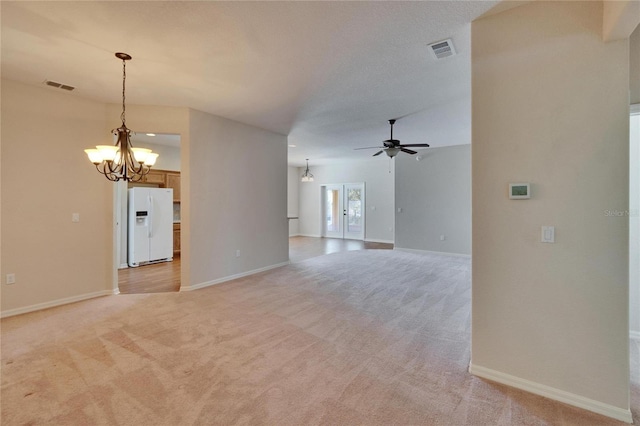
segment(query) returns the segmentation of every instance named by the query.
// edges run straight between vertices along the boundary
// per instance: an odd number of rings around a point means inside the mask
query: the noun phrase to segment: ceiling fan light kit
[[[391,148],[387,148],[384,150],[388,156],[392,158],[396,156],[401,150],[398,148],[393,147]]]
[[[121,127],[112,130],[112,133],[116,139],[115,145],[99,145],[94,149],[86,149],[85,152],[98,171],[104,175],[108,180],[116,182],[120,180],[136,182],[141,180],[149,171],[151,167],[155,164],[158,154],[149,149],[133,147],[130,139],[132,131],[126,127],[125,110],[126,112],[125,101],[126,61],[131,60],[131,56],[125,53],[117,52],[115,56],[122,60],[123,66]]]
[[[374,157],[379,155],[385,152],[389,158],[393,158],[400,152],[404,152],[413,155],[418,153],[406,147],[429,147],[429,144],[406,144],[402,145],[399,140],[393,139],[393,126],[397,120],[394,119],[389,120],[390,128],[390,139],[383,141],[383,147],[377,147],[355,148],[356,150],[365,149],[372,149],[376,148],[381,149],[373,155]]]

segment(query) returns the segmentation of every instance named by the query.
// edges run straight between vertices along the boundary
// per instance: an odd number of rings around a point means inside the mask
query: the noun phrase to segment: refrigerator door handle
[[[148,201],[149,203],[149,214],[148,233],[148,237],[151,238],[152,236],[153,216],[153,196],[149,195]]]

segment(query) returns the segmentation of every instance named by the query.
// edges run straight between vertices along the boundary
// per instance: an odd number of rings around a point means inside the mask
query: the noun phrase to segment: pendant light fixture
[[[129,54],[119,52],[114,55],[122,60],[123,66],[122,100],[121,127],[112,130],[112,134],[117,138],[115,145],[99,145],[94,149],[87,149],[85,150],[91,162],[95,165],[97,170],[104,175],[108,180],[116,182],[120,180],[137,182],[141,180],[149,171],[151,167],[155,164],[158,154],[149,149],[132,147],[130,138],[132,131],[126,127],[125,110],[126,112],[125,100],[126,61],[133,59]]]
[[[304,182],[313,182],[314,180],[314,175],[309,172],[308,159],[306,159],[306,169],[304,173],[301,178],[301,181]]]

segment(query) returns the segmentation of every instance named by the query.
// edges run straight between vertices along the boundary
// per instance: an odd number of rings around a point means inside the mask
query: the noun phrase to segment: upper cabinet
[[[176,172],[166,171],[166,188],[173,188],[173,201],[180,201],[181,191],[180,193],[181,183],[181,179],[180,172]]]
[[[163,188],[166,184],[166,172],[161,170],[157,170],[151,169],[148,174],[145,175],[141,181],[142,182],[152,184],[157,184]]]

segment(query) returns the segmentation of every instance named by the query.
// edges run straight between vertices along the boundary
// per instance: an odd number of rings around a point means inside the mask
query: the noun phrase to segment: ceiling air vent
[[[75,89],[75,87],[48,80],[45,80],[44,83],[45,84],[52,87],[59,88],[64,90],[71,91]]]
[[[451,39],[444,40],[434,43],[428,45],[430,49],[431,54],[433,55],[435,59],[441,59],[452,56],[456,54],[456,52]]]

